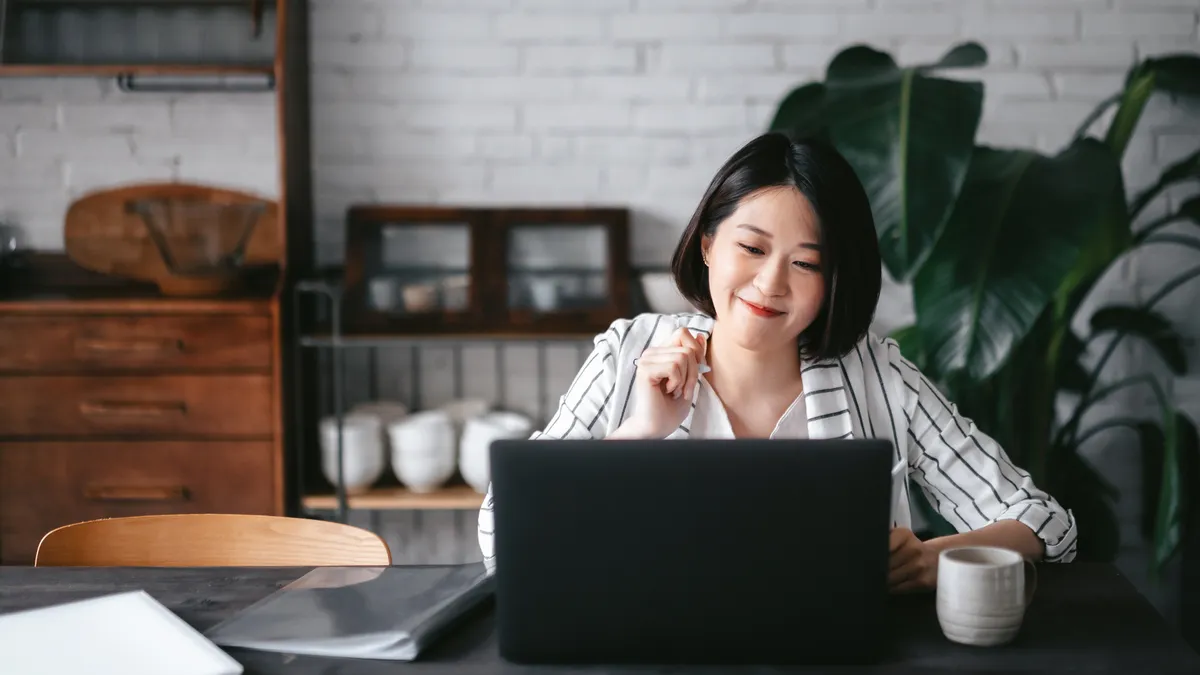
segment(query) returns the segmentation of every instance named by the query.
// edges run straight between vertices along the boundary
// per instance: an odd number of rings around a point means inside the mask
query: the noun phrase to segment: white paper
[[[244,669],[239,663],[144,591],[133,591],[13,613],[0,616],[0,672],[26,675],[61,675],[65,673],[85,673],[92,675],[240,675]]]

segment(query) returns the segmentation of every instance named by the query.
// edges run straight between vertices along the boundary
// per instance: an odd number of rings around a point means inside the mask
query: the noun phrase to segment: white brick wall
[[[0,220],[21,226],[29,246],[57,251],[62,248],[63,219],[69,203],[88,191],[125,183],[178,179],[203,182],[254,191],[272,199],[278,196],[276,121],[272,94],[219,95],[215,94],[169,96],[161,94],[128,94],[117,89],[111,80],[84,78],[0,78]]]

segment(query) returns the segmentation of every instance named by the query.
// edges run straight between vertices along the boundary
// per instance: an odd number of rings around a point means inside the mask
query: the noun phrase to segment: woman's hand
[[[700,363],[704,360],[707,343],[705,335],[697,338],[686,328],[679,328],[665,345],[647,348],[638,359],[635,379],[634,410],[630,417],[611,438],[664,438],[674,431],[686,418],[690,410],[692,393],[698,384]]]
[[[918,539],[912,531],[906,528],[896,528],[891,531],[889,542],[890,557],[889,582],[890,591],[899,593],[934,589],[937,582],[938,551],[932,546]]]

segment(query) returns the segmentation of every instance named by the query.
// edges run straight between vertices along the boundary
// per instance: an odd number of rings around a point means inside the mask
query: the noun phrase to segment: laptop
[[[515,663],[824,664],[875,662],[885,645],[892,444],[886,440],[698,439],[694,440],[497,440],[490,446],[495,525],[497,639],[501,657]]]

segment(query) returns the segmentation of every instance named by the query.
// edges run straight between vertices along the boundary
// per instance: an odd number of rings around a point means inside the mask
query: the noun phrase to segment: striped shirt
[[[901,353],[896,341],[870,334],[843,358],[800,363],[803,393],[777,423],[772,438],[880,438],[892,441],[896,453],[892,490],[892,518],[894,526],[911,528],[910,481],[920,487],[930,504],[961,533],[1003,520],[1016,520],[1029,526],[1045,544],[1045,562],[1069,562],[1076,556],[1077,528],[1073,513],[1035,485],[1027,472],[1014,465],[1000,446],[964,416]],[[668,315],[647,313],[613,322],[608,330],[594,338],[594,348],[560,402],[555,414],[543,430],[533,432],[532,439],[603,439],[630,417],[637,359],[647,347],[666,344],[678,327],[686,327],[694,334],[711,334],[713,318],[695,313]],[[668,439],[734,438],[721,402],[704,384],[693,389],[692,410]],[[494,569],[492,498],[490,485],[478,518],[479,542],[487,569]]]

